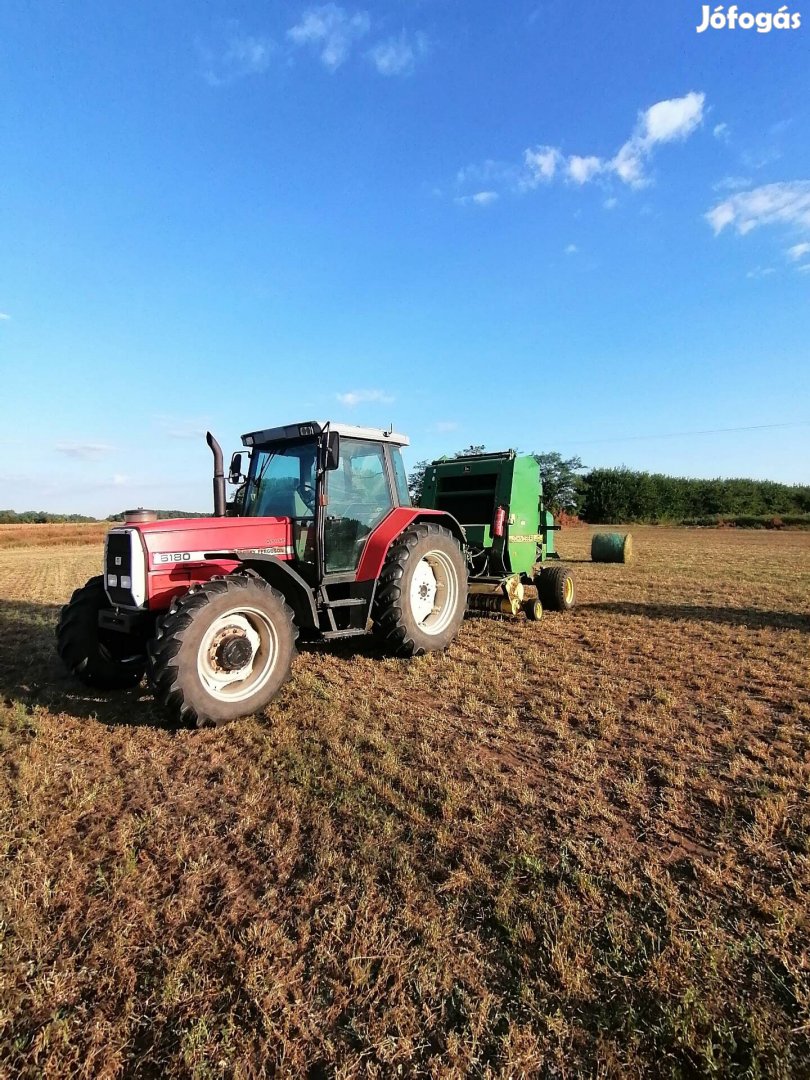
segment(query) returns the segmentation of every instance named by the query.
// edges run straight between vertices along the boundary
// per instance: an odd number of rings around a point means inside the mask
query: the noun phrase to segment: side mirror
[[[228,479],[231,484],[239,484],[244,478],[242,471],[242,462],[243,456],[241,452],[235,452],[232,456],[229,468],[229,475]]]
[[[325,467],[327,471],[334,471],[339,467],[340,459],[340,436],[338,432],[330,431],[328,435],[328,439],[326,451],[326,456]]]

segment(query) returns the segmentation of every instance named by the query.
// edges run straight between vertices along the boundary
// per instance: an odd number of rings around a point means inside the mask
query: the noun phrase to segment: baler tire
[[[458,542],[449,530],[436,524],[418,523],[405,530],[391,545],[377,584],[372,611],[372,631],[391,655],[405,657],[419,656],[426,652],[444,650],[455,639],[465,614],[467,598],[467,571],[466,562]],[[444,588],[450,596],[451,610],[440,611],[436,630],[425,625],[432,614],[420,622],[413,611],[412,584],[418,569],[431,558],[447,580],[436,588]]]
[[[168,611],[158,622],[154,638],[149,642],[147,676],[157,704],[162,707],[172,722],[195,727],[216,727],[242,717],[258,713],[270,702],[290,676],[297,634],[293,613],[282,594],[257,574],[238,572],[192,587],[173,601]],[[216,634],[205,649],[206,635],[221,621],[219,635],[224,642],[229,619],[238,619],[254,633],[261,645],[252,647],[250,679],[253,674],[253,663],[263,648],[265,668],[253,693],[239,693],[237,679],[233,683],[240,696],[231,696],[208,686],[203,679],[213,676],[213,653]]]
[[[544,608],[557,611],[566,611],[571,609],[576,601],[576,592],[574,575],[569,568],[563,566],[543,567],[535,582],[538,592],[538,596],[542,603]]]
[[[526,616],[529,621],[540,621],[543,614],[543,606],[540,599],[524,601],[523,609]]]
[[[95,576],[74,592],[68,604],[62,608],[56,629],[57,651],[64,664],[72,674],[88,687],[101,690],[129,689],[141,682],[146,668],[146,656],[142,648],[131,649],[133,642],[124,635],[113,631],[101,632],[97,621],[100,611],[112,608],[105,591],[103,577]]]

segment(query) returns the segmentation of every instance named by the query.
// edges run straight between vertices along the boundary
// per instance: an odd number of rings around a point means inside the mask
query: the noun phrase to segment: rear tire
[[[372,613],[373,633],[393,656],[413,656],[446,648],[455,638],[464,616],[467,598],[467,572],[465,559],[458,543],[449,530],[434,524],[419,523],[406,530],[394,542],[390,548],[377,585]]]
[[[539,598],[544,608],[551,610],[562,611],[570,610],[574,606],[576,599],[575,579],[571,570],[563,566],[544,567],[535,580]]]
[[[167,614],[159,621],[154,639],[148,645],[148,678],[157,703],[163,707],[172,721],[204,727],[215,726],[262,711],[289,677],[297,635],[292,612],[281,593],[256,574],[237,573],[195,586],[174,600]]]
[[[124,689],[136,686],[142,679],[146,666],[146,658],[141,641],[115,631],[104,631],[99,628],[98,619],[100,611],[112,608],[105,591],[102,576],[92,578],[82,587],[74,591],[69,603],[62,608],[56,630],[58,654],[70,672],[88,687],[103,690]]]

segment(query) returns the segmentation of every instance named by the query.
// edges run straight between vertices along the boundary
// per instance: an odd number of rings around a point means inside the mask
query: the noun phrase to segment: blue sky
[[[588,465],[620,464],[690,475],[753,475],[807,483],[810,457],[810,24],[791,30],[710,29],[698,35],[703,5],[692,3],[435,0],[361,4],[3,1],[0,17],[0,506],[106,514],[134,504],[204,510],[210,503],[210,455],[200,435],[209,425],[229,452],[245,430],[312,417],[395,426],[411,435],[410,463],[474,443],[579,454]],[[693,436],[686,432],[784,425]]]

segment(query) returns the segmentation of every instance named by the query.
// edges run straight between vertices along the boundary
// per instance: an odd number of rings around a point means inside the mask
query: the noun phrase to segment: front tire
[[[148,647],[149,662],[148,677],[156,699],[173,721],[204,727],[218,725],[261,711],[272,699],[289,676],[295,649],[296,632],[292,613],[282,594],[257,575],[238,573],[195,586],[174,600],[167,614],[160,620],[155,637]]]
[[[438,525],[421,523],[408,529],[397,538],[390,549],[377,585],[372,615],[374,633],[394,656],[413,656],[446,648],[455,638],[464,616],[467,598],[467,572],[465,560],[458,543],[449,530]]]
[[[62,608],[56,630],[57,652],[69,671],[88,687],[101,690],[126,689],[136,686],[142,678],[147,665],[142,643],[122,633],[101,630],[98,621],[100,611],[112,608],[105,592],[103,578],[97,575],[74,592],[68,604]]]

